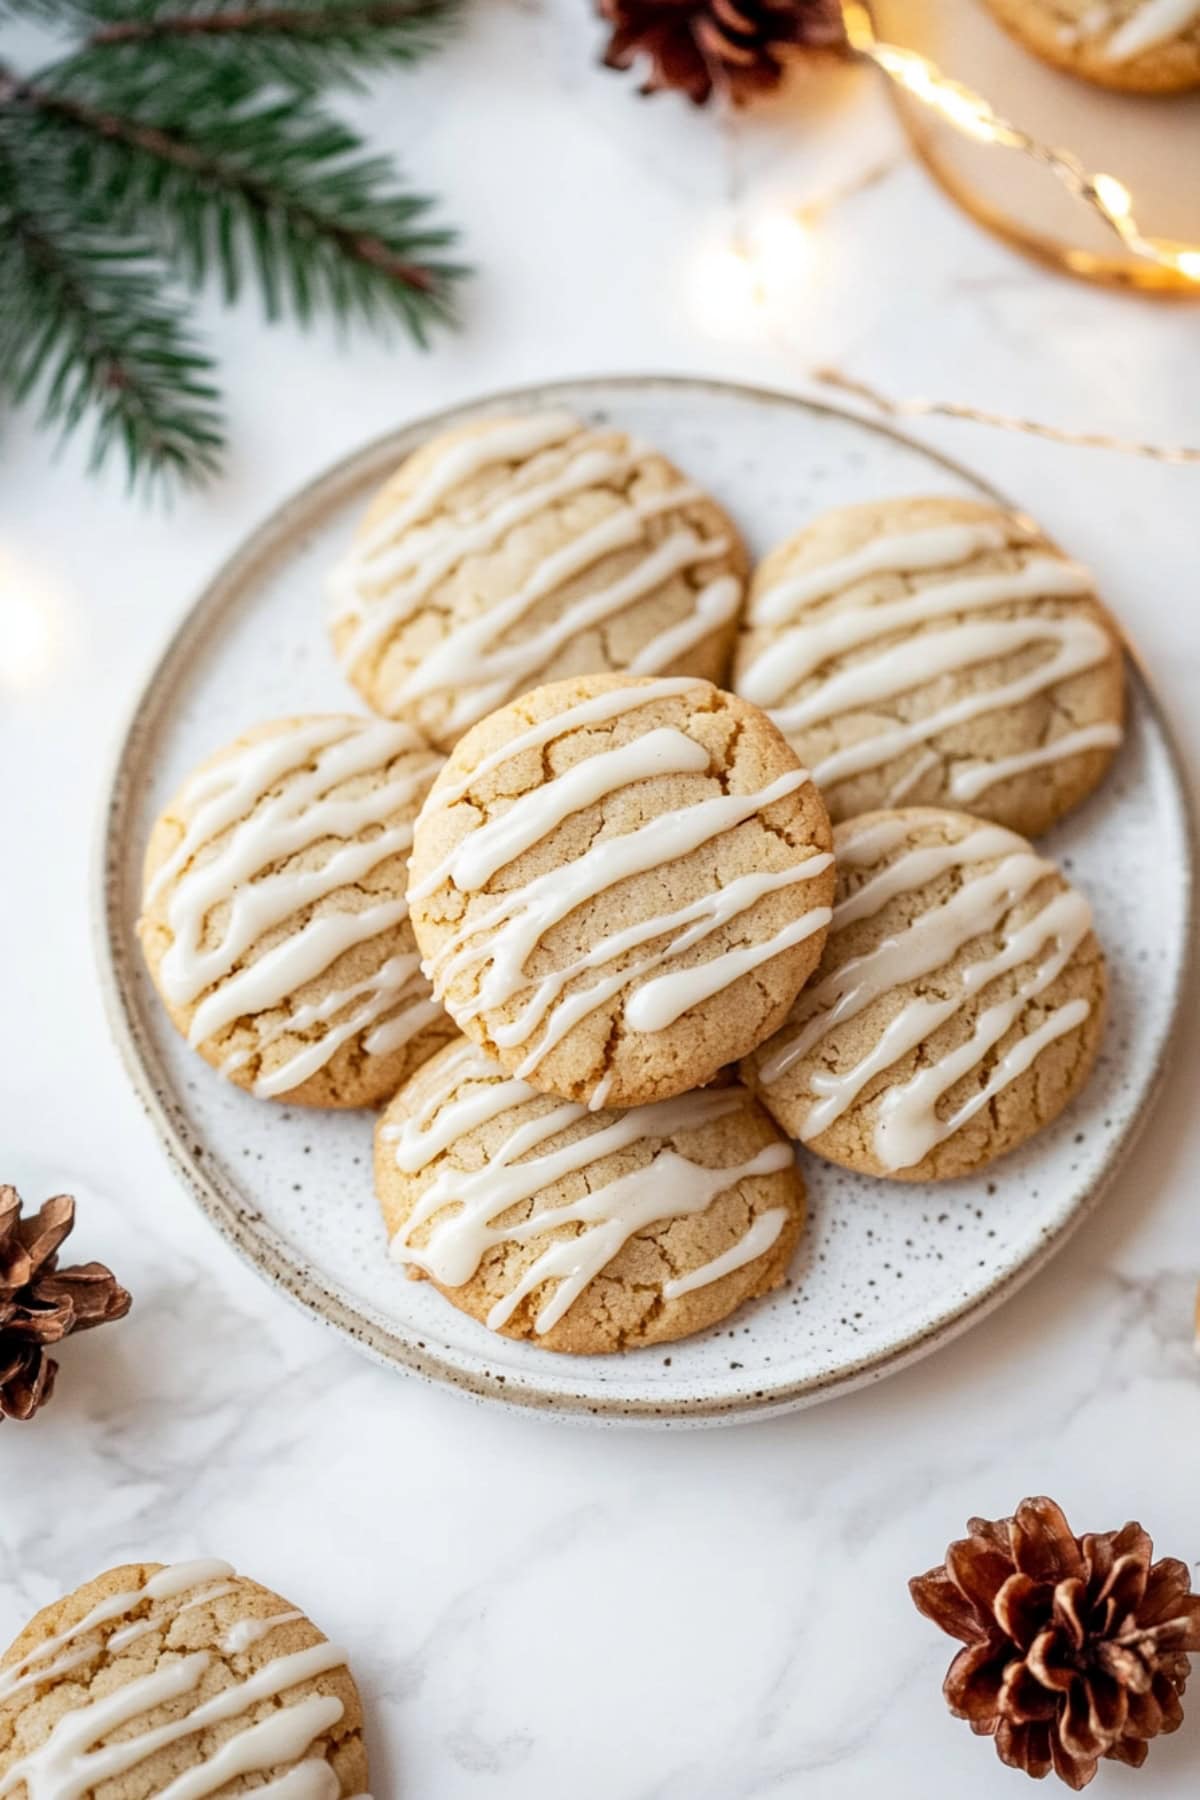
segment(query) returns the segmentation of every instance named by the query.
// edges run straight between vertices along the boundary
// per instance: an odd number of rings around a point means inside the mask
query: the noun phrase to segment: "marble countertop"
[[[921,1365],[845,1400],[766,1424],[696,1434],[603,1433],[492,1411],[371,1366],[245,1271],[194,1210],[144,1119],[112,1047],[96,990],[87,902],[102,769],[145,673],[201,581],[276,502],[339,455],[406,417],[489,389],[557,375],[636,370],[698,371],[804,388],[808,368],[828,363],[882,387],[1160,440],[1200,439],[1200,359],[1195,311],[1085,289],[1028,265],[956,214],[906,155],[889,108],[871,79],[852,73],[793,85],[752,117],[725,124],[596,69],[597,34],[582,0],[479,0],[452,48],[413,75],[382,78],[354,107],[460,221],[479,274],[465,295],[465,329],[430,353],[261,326],[252,309],[205,319],[224,361],[234,446],[224,480],[169,512],[140,510],[14,419],[0,444],[0,652],[4,955],[3,1170],[31,1202],[65,1188],[80,1196],[79,1254],[109,1259],[137,1296],[129,1322],[65,1349],[59,1396],[33,1427],[0,1426],[0,1642],[60,1590],[121,1559],[222,1555],[291,1596],[349,1648],[369,1704],[375,1799],[737,1800],[802,1793],[814,1800],[985,1800],[1026,1791],[943,1707],[938,1684],[952,1648],[910,1606],[905,1578],[935,1562],[970,1513],[1002,1515],[1028,1492],[1057,1496],[1080,1530],[1141,1518],[1164,1553],[1200,1560],[1200,1372],[1189,1341],[1199,1257],[1200,1130],[1194,1100],[1200,1014],[1193,1012],[1149,1130],[1098,1214],[1002,1312]],[[1200,753],[1200,635],[1194,594],[1200,473],[942,423],[919,429],[1037,511],[1052,532],[1100,569],[1194,764]],[[813,233],[772,247],[769,290],[756,306],[727,279],[732,231],[775,239],[781,210],[840,190],[874,168],[882,178],[831,207]],[[1103,1769],[1093,1792],[1186,1800],[1200,1783],[1200,1692],[1190,1727],[1155,1746],[1145,1772]]]

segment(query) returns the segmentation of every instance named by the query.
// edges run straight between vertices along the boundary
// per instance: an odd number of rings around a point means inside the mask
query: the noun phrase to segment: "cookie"
[[[245,734],[193,773],[152,830],[145,862],[144,911],[137,927],[152,977],[176,1026],[219,1072],[261,1097],[325,1107],[352,1107],[376,1103],[454,1033],[421,971],[404,895],[415,814],[443,760],[404,725],[343,715],[275,720]]]
[[[913,1181],[968,1175],[1020,1144],[1058,1116],[1086,1081],[1097,1054],[1105,1015],[1106,973],[1087,901],[1024,840],[1007,830],[960,813],[916,808],[859,817],[837,827],[838,898],[822,964],[781,1032],[744,1064],[744,1074],[778,1122],[815,1152],[852,1170]]]
[[[1150,94],[1175,92],[1200,85],[1200,0],[987,0],[994,15],[1024,45],[1058,67],[1106,87]]]
[[[903,803],[965,808],[1031,836],[1043,831],[1092,790],[1105,774],[1121,737],[1124,666],[1118,632],[1094,595],[1091,575],[1057,551],[1028,520],[980,501],[944,497],[871,502],[827,512],[770,554],[756,572],[735,658],[734,689],[769,711],[818,782],[834,821]]]
[[[596,1354],[676,1339],[703,1329],[782,1282],[804,1220],[804,1192],[791,1147],[742,1087],[729,1084],[618,1113],[563,1103],[506,1074],[473,1044],[462,1042],[441,1052],[402,1088],[376,1127],[376,1185],[395,1259],[415,1276],[429,1278],[457,1307],[496,1331],[555,1351]]]
[[[548,412],[516,418],[485,418],[440,435],[404,462],[372,504],[348,558],[331,578],[332,636],[343,669],[374,711],[411,722],[445,750],[487,713],[538,685],[572,675],[627,669],[639,674],[684,673],[722,680],[727,670],[748,561],[736,528],[722,510],[660,454],[616,429],[586,427],[568,413]]]
[[[698,1087],[776,1028],[820,956],[834,888],[830,827],[819,795],[779,732],[757,708],[702,681],[609,675],[574,679],[539,689],[474,727],[453,752],[417,818],[409,893],[414,929],[435,991],[462,1029],[506,1069],[538,1090],[597,1105],[640,1105]]]
[[[0,1793],[10,1800],[200,1800],[200,1796],[269,1795],[279,1800],[367,1800],[367,1763],[360,1698],[342,1652],[288,1602],[217,1560],[170,1566],[147,1562],[113,1569],[39,1612],[0,1660]]]

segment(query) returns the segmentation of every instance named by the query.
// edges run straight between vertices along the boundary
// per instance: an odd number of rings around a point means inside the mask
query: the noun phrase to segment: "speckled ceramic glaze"
[[[665,1347],[594,1360],[558,1356],[495,1336],[390,1265],[371,1186],[371,1115],[315,1114],[260,1102],[222,1081],[177,1038],[150,988],[135,938],[141,860],[151,820],[189,767],[249,724],[275,715],[354,706],[325,641],[322,582],[373,487],[426,436],[480,410],[567,406],[593,422],[618,423],[658,444],[734,513],[757,554],[828,506],[910,491],[988,493],[966,473],[884,429],[792,397],[691,380],[631,379],[570,383],[505,395],[420,422],[368,447],[283,507],[202,594],[155,671],[122,745],[105,823],[98,920],[103,976],[117,1037],[154,1124],[211,1220],[265,1276],[376,1357],[479,1396],[561,1415],[668,1423],[713,1423],[810,1404],[902,1366],[980,1318],[1037,1268],[1093,1204],[1142,1122],[1159,1081],[1183,987],[1192,900],[1189,824],[1173,748],[1143,677],[1132,667],[1129,733],[1108,783],[1044,843],[1092,900],[1112,971],[1112,1014],[1098,1068],[1083,1096],[1052,1129],[978,1178],[928,1187],[873,1182],[804,1157],[812,1221],[788,1286],[706,1335]]]

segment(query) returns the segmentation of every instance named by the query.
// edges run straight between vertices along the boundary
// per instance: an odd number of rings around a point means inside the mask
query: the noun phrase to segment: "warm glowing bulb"
[[[696,261],[691,285],[696,314],[706,330],[723,337],[736,336],[744,331],[758,299],[758,275],[748,244],[740,237],[710,244],[703,249]]]
[[[1093,177],[1092,184],[1095,193],[1111,216],[1116,219],[1126,219],[1131,215],[1133,203],[1131,193],[1125,185],[1113,176],[1103,173],[1098,173]]]
[[[754,228],[751,235],[751,252],[759,267],[764,297],[807,271],[811,246],[810,228],[802,216],[795,211],[773,213],[764,217]]]
[[[710,244],[698,258],[693,271],[693,295],[697,314],[704,328],[720,336],[744,336],[758,329],[760,316],[771,301],[783,296],[809,268],[810,227],[801,210],[781,210],[764,215],[745,230],[722,242]]]
[[[9,551],[0,547],[0,686],[15,692],[28,691],[45,684],[58,663],[62,637],[62,615],[58,597],[43,577],[22,563]]]

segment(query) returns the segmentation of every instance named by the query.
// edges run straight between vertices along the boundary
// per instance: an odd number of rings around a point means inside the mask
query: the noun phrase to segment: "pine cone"
[[[1119,1532],[1074,1537],[1060,1508],[1048,1498],[1025,1499],[1012,1519],[967,1521],[970,1536],[950,1545],[944,1565],[909,1582],[917,1608],[966,1646],[952,1661],[943,1686],[948,1706],[978,1734],[993,1736],[1001,1761],[1040,1779],[1052,1769],[1075,1792],[1090,1784],[1101,1758],[1141,1766],[1151,1738],[1179,1727],[1190,1652],[1200,1651],[1200,1595],[1191,1594],[1188,1565],[1173,1558],[1152,1563],[1153,1542],[1138,1523],[1129,1523]]]
[[[714,88],[739,104],[756,94],[776,87],[784,71],[779,52],[786,47],[841,52],[846,45],[840,0],[597,0],[601,16],[614,26],[604,59],[607,66],[626,70],[640,54],[649,59],[650,71],[640,91],[645,94],[666,89],[679,89],[698,105],[706,102]]]
[[[74,1225],[75,1201],[66,1194],[47,1200],[35,1216],[22,1218],[20,1197],[12,1186],[0,1184],[0,1416],[26,1421],[51,1397],[58,1365],[45,1349],[74,1332],[90,1329],[125,1316],[132,1300],[107,1267],[95,1262],[58,1270],[58,1251]]]

